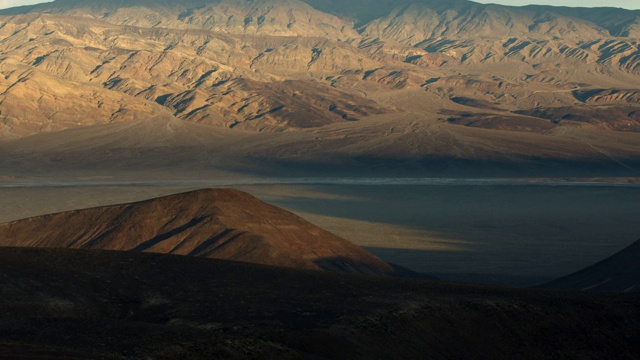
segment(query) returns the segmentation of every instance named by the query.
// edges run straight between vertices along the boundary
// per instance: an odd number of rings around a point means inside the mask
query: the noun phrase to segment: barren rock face
[[[556,118],[512,116],[513,110],[534,114],[533,109],[579,106],[589,113],[605,106],[622,115],[613,118],[593,117],[593,121],[571,122],[567,125],[619,131],[638,131],[638,122],[632,114],[638,106],[635,94],[640,74],[640,51],[637,39],[639,12],[611,9],[599,10],[540,7],[514,8],[461,1],[355,1],[348,4],[331,0],[221,1],[74,1],[68,0],[0,11],[0,25],[0,137],[11,138],[79,126],[119,122],[170,114],[184,120],[213,126],[265,132],[315,128],[342,122],[364,121],[380,114],[410,113],[425,116],[474,104],[488,104],[501,120],[498,125],[481,114],[479,121],[454,122],[461,125],[512,131],[538,131],[558,125]],[[419,110],[404,100],[406,91],[430,93],[429,103]],[[465,104],[451,100],[460,98],[470,99]]]
[[[67,212],[28,219],[0,225],[0,246],[42,247],[135,251],[196,256],[289,267],[371,274],[393,274],[393,268],[378,258],[346,240],[313,225],[289,212],[262,202],[247,193],[228,189],[208,189],[179,194],[136,203]]]

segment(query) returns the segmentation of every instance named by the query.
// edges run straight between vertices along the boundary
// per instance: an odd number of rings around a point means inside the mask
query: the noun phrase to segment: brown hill
[[[600,262],[577,272],[551,282],[542,286],[546,288],[579,290],[588,291],[607,291],[630,292],[640,292],[640,239],[628,247]]]
[[[349,242],[311,224],[291,213],[260,201],[247,193],[228,189],[208,189],[168,196],[136,203],[65,212],[22,220],[0,225],[0,246],[43,247],[113,250],[147,252],[195,256],[299,268],[328,270],[370,274],[393,274],[393,268],[378,258]]]

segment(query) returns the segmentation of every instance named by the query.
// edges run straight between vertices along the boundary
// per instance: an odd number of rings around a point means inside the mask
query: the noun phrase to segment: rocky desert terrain
[[[119,132],[119,126],[159,118],[206,126],[214,133],[230,128],[241,139],[217,148],[207,141],[210,152],[234,148],[222,157],[242,161],[266,165],[264,171],[308,165],[308,169],[368,170],[383,167],[424,171],[447,167],[454,174],[471,163],[494,171],[508,166],[532,167],[528,175],[558,175],[560,171],[582,177],[584,168],[598,169],[601,175],[637,176],[638,156],[640,54],[637,38],[640,21],[639,11],[574,9],[535,6],[516,8],[461,1],[446,4],[434,1],[386,1],[343,4],[333,1],[188,1],[179,3],[158,1],[57,1],[49,3],[0,11],[0,113],[2,139],[29,139],[30,135],[104,124],[103,132]],[[67,143],[88,136],[77,132],[52,135]],[[192,143],[182,140],[183,151],[193,155]],[[52,138],[38,138],[37,143],[53,143]],[[19,140],[10,149],[25,148]],[[37,155],[54,157],[50,150]]]

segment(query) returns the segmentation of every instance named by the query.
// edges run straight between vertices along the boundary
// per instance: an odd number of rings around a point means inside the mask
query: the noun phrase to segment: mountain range
[[[0,11],[0,145],[4,176],[21,176],[20,164],[48,161],[67,172],[81,164],[102,162],[104,152],[126,157],[139,150],[125,151],[118,143],[123,127],[141,130],[131,145],[158,160],[171,147],[171,157],[189,158],[193,169],[193,158],[204,151],[218,158],[206,167],[254,172],[272,172],[277,169],[349,173],[363,169],[370,173],[386,167],[411,173],[425,169],[435,175],[464,174],[507,173],[511,176],[636,176],[640,157],[640,87],[639,11],[606,8],[596,10],[534,6],[520,8],[479,4],[469,1],[357,1],[346,4],[335,1],[262,0],[258,1],[78,1],[62,0]],[[70,148],[81,139],[95,136],[98,131],[107,147],[98,157],[87,159],[96,146]],[[163,134],[166,122],[176,125],[200,140],[192,143],[173,133]],[[45,143],[67,144],[63,154],[59,147],[39,152]],[[41,133],[54,133],[46,138],[35,136]]]
[[[88,1],[57,0],[53,2],[1,11],[0,77],[2,133],[8,138],[84,125],[125,121],[142,117],[168,113],[186,121],[256,131],[278,131],[324,126],[338,122],[361,121],[377,114],[417,112],[388,95],[408,92],[428,93],[437,120],[464,126],[543,132],[573,126],[623,131],[640,131],[638,77],[640,73],[640,12],[615,9],[594,10],[544,7],[517,8],[478,4],[468,1],[358,1],[354,2],[279,0],[234,1]],[[463,113],[473,110],[471,118]]]

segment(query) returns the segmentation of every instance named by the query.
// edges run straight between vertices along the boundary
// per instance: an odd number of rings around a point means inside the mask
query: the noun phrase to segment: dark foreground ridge
[[[602,261],[577,272],[551,282],[542,286],[546,288],[593,291],[640,292],[640,239],[626,248]]]
[[[466,359],[637,358],[640,352],[637,336],[640,330],[640,295],[567,292],[543,290],[515,290],[406,279],[292,269],[201,258],[130,252],[60,249],[0,248],[0,358],[5,359],[429,359]]]
[[[148,252],[183,255],[232,260],[277,266],[381,275],[395,274],[393,267],[361,248],[344,239],[324,230],[285,210],[265,203],[247,193],[230,189],[203,189],[134,203],[65,212],[22,220],[0,225],[0,246],[90,249]]]

